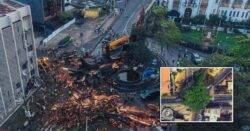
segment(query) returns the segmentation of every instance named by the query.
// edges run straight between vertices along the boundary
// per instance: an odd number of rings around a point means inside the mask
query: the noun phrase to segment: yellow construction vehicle
[[[112,51],[121,46],[125,44],[129,41],[129,37],[125,35],[121,37],[113,41],[112,41],[106,45],[106,48],[105,48],[107,56],[110,57],[110,55],[111,51]]]
[[[120,46],[126,43],[127,41],[128,43],[129,37],[125,35],[121,37],[120,38],[115,40],[108,44],[109,49],[112,50],[119,46]]]

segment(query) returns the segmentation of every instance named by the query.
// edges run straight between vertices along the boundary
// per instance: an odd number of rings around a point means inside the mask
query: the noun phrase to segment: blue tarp
[[[157,75],[158,73],[156,69],[150,68],[146,68],[143,73],[142,78],[144,80],[149,78],[154,75]]]

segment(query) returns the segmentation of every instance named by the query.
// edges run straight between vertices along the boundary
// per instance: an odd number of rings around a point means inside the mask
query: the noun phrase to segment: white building
[[[210,14],[217,14],[221,16],[225,16],[229,21],[229,19],[233,21],[242,21],[250,19],[250,0],[159,0],[160,2],[161,3],[167,7],[168,11],[173,10],[175,10],[179,12],[181,17],[193,17],[200,14],[205,15],[208,19]]]
[[[34,43],[34,36],[31,13],[29,5],[24,5],[18,2],[9,0],[0,0],[0,125],[14,112],[17,107],[23,103],[29,92],[29,87],[27,86],[30,79],[39,76],[37,61],[36,51]]]
[[[67,4],[71,4],[71,1],[73,0],[64,0],[64,3]]]

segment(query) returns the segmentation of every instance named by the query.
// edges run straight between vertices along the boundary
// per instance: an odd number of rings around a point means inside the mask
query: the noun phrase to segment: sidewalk
[[[82,25],[76,25],[74,24],[69,27],[61,32],[51,40],[45,45],[43,45],[39,46],[39,49],[50,48],[56,47],[59,42],[64,38],[67,36],[71,36],[73,40],[73,43],[75,47],[80,47],[81,44],[81,38],[82,40],[83,44],[87,43],[92,40],[98,37],[98,33],[97,35],[95,32],[96,27],[100,26],[103,22],[107,16],[102,16],[102,17],[92,20],[86,20],[84,24]],[[80,36],[80,35],[82,32],[83,36],[82,38]]]

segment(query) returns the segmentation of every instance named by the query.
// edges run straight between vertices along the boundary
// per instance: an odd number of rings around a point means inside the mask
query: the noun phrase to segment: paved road
[[[181,60],[184,56],[186,50],[188,52],[186,56],[190,59],[188,54],[192,53],[196,53],[200,55],[201,57],[205,58],[210,57],[209,54],[206,54],[199,51],[184,47],[177,45],[171,44],[173,45],[163,46],[162,54],[161,51],[161,47],[158,41],[154,39],[150,38],[147,38],[147,47],[152,51],[157,54],[161,55],[169,67],[170,66],[177,66],[179,60]]]
[[[228,75],[232,74],[232,68],[226,68],[226,69],[217,76],[216,75],[215,81],[213,85],[214,86],[216,86],[222,82]]]
[[[113,29],[116,33],[121,34],[125,33],[126,29],[130,29],[133,23],[135,23],[135,21],[139,16],[140,11],[143,6],[145,8],[149,6],[149,4],[154,0],[130,0],[128,3],[127,7],[115,24],[113,25]]]
[[[120,16],[116,19],[112,25],[112,28],[115,33],[119,34],[130,33],[125,31],[131,28],[133,23],[137,21],[136,20],[139,16],[140,11],[143,6],[146,8],[155,0],[130,0],[128,3],[126,8],[124,12],[122,12]],[[92,56],[96,58],[96,59],[100,59],[103,55],[102,49],[102,45],[101,41],[99,41],[96,46],[96,47],[92,53]]]
[[[212,101],[217,102],[226,102],[224,101],[232,102],[232,96],[230,95],[218,95],[213,98],[214,100]]]
[[[174,98],[176,99],[162,99],[161,102],[162,104],[173,103],[183,103],[183,100],[178,98]]]

